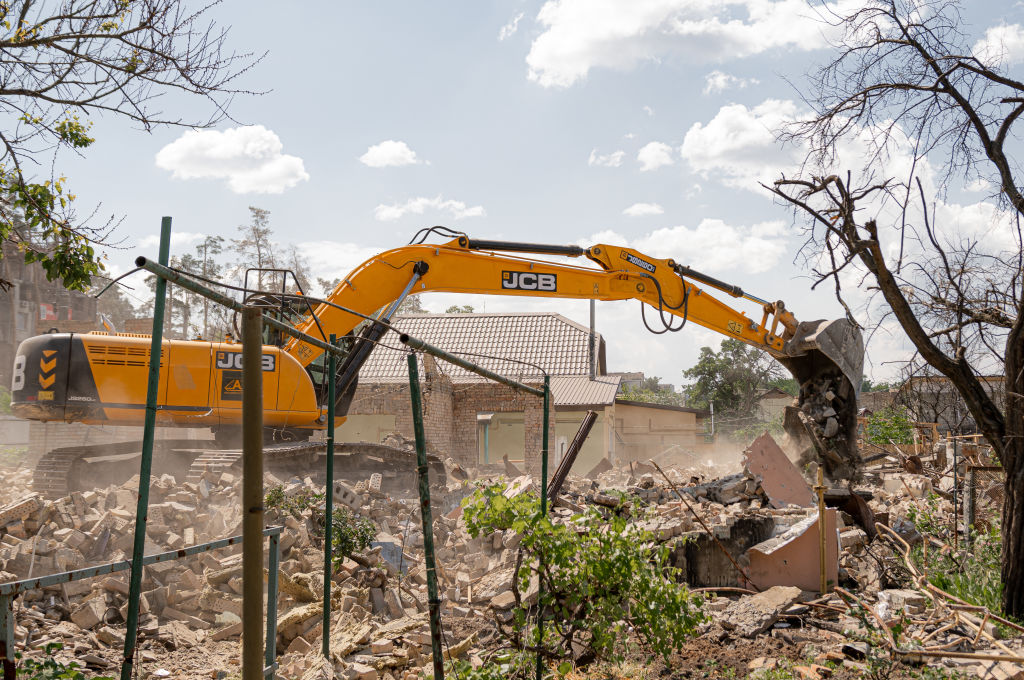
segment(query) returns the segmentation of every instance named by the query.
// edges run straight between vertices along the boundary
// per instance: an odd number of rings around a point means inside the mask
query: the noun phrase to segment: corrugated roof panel
[[[573,406],[608,405],[614,403],[620,381],[620,376],[598,376],[595,380],[591,381],[588,376],[556,376],[551,378],[551,389],[554,400],[556,406]]]

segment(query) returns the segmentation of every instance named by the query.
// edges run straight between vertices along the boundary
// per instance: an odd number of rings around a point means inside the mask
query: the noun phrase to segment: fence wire
[[[966,525],[973,528],[973,532],[986,532],[999,524],[1005,499],[1004,482],[1004,471],[1001,467],[968,465],[964,482],[964,506]]]

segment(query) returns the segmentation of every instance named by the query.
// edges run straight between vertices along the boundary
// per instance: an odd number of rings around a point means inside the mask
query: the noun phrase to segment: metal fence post
[[[276,664],[277,618],[278,576],[280,557],[280,532],[270,535],[268,575],[267,606],[265,660],[265,675],[270,680],[274,680]]]
[[[543,385],[543,417],[541,476],[542,476],[541,489],[541,515],[547,517],[547,492],[549,437],[549,412],[550,390],[550,378],[545,373]],[[539,585],[538,598],[537,625],[538,647],[543,646],[543,585]],[[543,663],[542,656],[538,653],[536,657],[536,666],[535,670],[536,680],[542,680],[543,670]],[[538,564],[538,572],[543,569],[543,561]]]
[[[958,489],[960,482],[958,474],[958,455],[960,447],[960,439],[954,439],[953,454],[953,478],[952,499],[953,513],[952,511],[953,521],[953,528],[954,547],[959,549],[959,517],[960,517],[958,505]]]
[[[331,606],[332,546],[334,464],[335,411],[337,360],[335,353],[329,353],[327,380],[328,385],[327,398],[326,463],[324,563],[323,617],[322,630],[322,653],[325,658],[330,659]],[[336,344],[336,335],[331,333],[328,341],[332,346]]]
[[[3,680],[16,680],[16,670],[14,633],[15,617],[13,609],[14,595],[0,595],[0,657],[3,663]]]
[[[263,546],[262,535],[264,514],[263,501],[263,456],[262,315],[260,308],[244,308],[242,315],[242,384],[243,392],[242,415],[243,449],[242,499],[243,513],[243,637],[242,674],[243,680],[256,680],[264,677],[263,623]]]
[[[417,361],[415,353],[411,352],[407,355],[412,410],[417,457],[417,466],[422,524],[424,539],[430,632],[431,632],[432,658],[434,673],[434,680],[443,680],[444,674],[441,642],[440,600],[438,595],[434,549],[428,470]]]
[[[158,276],[155,283],[154,312],[150,351],[143,438],[140,466],[138,495],[134,535],[125,640],[121,670],[121,680],[131,680],[134,661],[134,653],[137,641],[139,606],[143,568],[142,560],[145,544],[149,494],[161,361],[164,312],[167,281]],[[162,217],[158,260],[160,264],[166,266],[169,260],[169,248],[172,217]]]
[[[974,467],[969,465],[967,468],[966,481],[966,496],[964,503],[965,541],[968,547],[971,545],[972,537],[972,528],[976,521],[976,509],[977,493],[976,488],[977,472]]]

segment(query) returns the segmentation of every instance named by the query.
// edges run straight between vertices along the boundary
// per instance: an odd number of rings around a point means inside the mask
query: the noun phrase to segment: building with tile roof
[[[592,339],[590,329],[555,313],[470,313],[466,314],[416,314],[396,317],[392,324],[402,332],[523,383],[540,386],[545,371],[550,377],[554,409],[550,433],[551,470],[572,440],[587,410],[595,410],[599,417],[575,463],[573,473],[584,474],[604,459],[615,460],[616,447],[629,451],[630,432],[651,434],[652,423],[665,421],[665,413],[650,418],[649,408],[630,408],[629,422],[617,422],[615,409],[621,376],[606,374],[605,341],[598,332]],[[418,356],[424,403],[424,425],[429,447],[467,467],[501,464],[503,457],[524,463],[533,474],[539,472],[543,417],[541,399],[488,380],[452,364],[422,355]],[[394,333],[387,333],[360,369],[359,384],[345,423],[335,434],[340,441],[380,441],[392,431],[412,438],[412,427],[406,350]],[[678,432],[669,447],[696,442],[696,412],[688,408],[674,416],[681,425],[660,430],[659,440]],[[590,378],[591,360],[596,363],[595,380]]]

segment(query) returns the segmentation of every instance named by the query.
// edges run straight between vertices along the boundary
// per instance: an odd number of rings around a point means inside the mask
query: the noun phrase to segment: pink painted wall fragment
[[[744,468],[760,480],[762,487],[772,506],[776,508],[783,508],[790,504],[794,504],[804,508],[814,506],[814,495],[798,469],[789,459],[771,436],[766,432],[756,439],[744,453]]]
[[[747,571],[751,580],[761,590],[776,586],[795,586],[807,591],[817,592],[820,588],[820,565],[819,522],[816,514],[798,523],[781,535],[767,540],[750,548],[746,553],[749,563]],[[826,509],[826,576],[830,587],[837,585],[838,573],[839,540],[836,528],[836,509]]]

